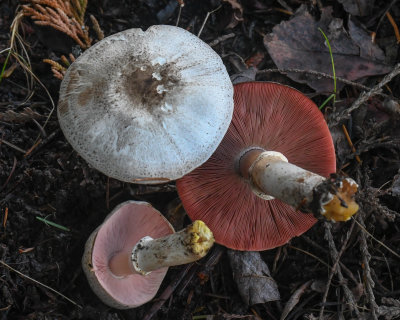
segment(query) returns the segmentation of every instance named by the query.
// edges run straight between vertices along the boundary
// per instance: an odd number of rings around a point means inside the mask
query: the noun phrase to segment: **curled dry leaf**
[[[336,76],[348,79],[353,81],[364,77],[388,73],[392,68],[384,63],[385,56],[380,48],[371,42],[366,32],[351,21],[349,21],[349,33],[343,28],[343,20],[332,17],[332,7],[322,9],[321,17],[318,22],[307,10],[305,6],[301,6],[292,19],[283,22],[273,28],[273,32],[265,36],[264,43],[270,55],[277,66],[282,69],[300,69],[313,70],[325,73],[332,74],[331,60],[328,48],[322,35],[318,29],[321,28],[326,34],[331,45],[336,72]],[[303,74],[288,73],[288,76],[295,81],[307,84],[318,92],[333,91],[333,81],[329,79],[321,79]],[[338,82],[338,90],[343,85]]]
[[[239,4],[237,0],[223,0],[224,2],[228,2],[231,6],[233,10],[233,15],[231,21],[227,26],[226,28],[233,28],[241,21],[243,21],[243,8],[240,3]]]

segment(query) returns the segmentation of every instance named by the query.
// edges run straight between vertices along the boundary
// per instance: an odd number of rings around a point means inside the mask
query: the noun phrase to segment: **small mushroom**
[[[223,138],[231,120],[233,109],[233,88],[226,70],[220,58],[208,45],[186,30],[174,26],[158,25],[143,31],[139,29],[131,29],[109,36],[86,50],[67,70],[61,85],[58,107],[58,117],[62,131],[73,148],[91,165],[108,176],[127,182],[140,183],[160,183],[176,179],[191,171],[209,158]]]
[[[180,265],[195,261],[205,256],[213,244],[214,240],[212,233],[202,221],[195,221],[189,226],[179,232],[174,233],[174,229],[162,215],[149,204],[145,202],[127,201],[116,207],[105,220],[91,235],[87,241],[82,261],[82,266],[91,287],[98,297],[106,304],[112,307],[120,309],[135,308],[151,300],[155,295],[166,273],[169,266]]]
[[[254,251],[270,249],[284,244],[293,237],[301,234],[309,229],[316,221],[312,214],[306,214],[299,211],[323,214],[326,218],[338,221],[346,220],[359,209],[353,197],[357,189],[356,183],[352,179],[326,178],[336,170],[335,152],[331,136],[322,114],[312,101],[296,90],[280,84],[261,82],[250,82],[235,85],[235,108],[232,122],[221,144],[209,160],[194,171],[177,181],[177,189],[185,209],[192,219],[202,219],[213,231],[216,242],[233,249]]]

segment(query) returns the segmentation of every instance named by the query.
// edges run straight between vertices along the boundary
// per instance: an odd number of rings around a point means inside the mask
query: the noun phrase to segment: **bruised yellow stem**
[[[334,221],[347,221],[358,211],[359,207],[354,198],[355,194],[357,191],[357,184],[350,181],[351,180],[344,179],[342,182],[342,186],[329,202],[323,206],[324,210],[323,214],[326,219]]]
[[[188,232],[191,236],[190,244],[188,244],[192,252],[196,255],[200,256],[204,256],[212,246],[214,242],[214,238],[212,232],[203,221],[195,220],[192,225],[188,227]]]

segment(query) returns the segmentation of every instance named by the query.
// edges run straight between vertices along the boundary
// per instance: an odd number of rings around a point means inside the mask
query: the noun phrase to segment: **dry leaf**
[[[370,14],[371,13],[374,6],[375,0],[338,0],[343,6],[346,12],[347,12],[355,16],[366,16]]]
[[[279,300],[280,297],[277,285],[273,278],[271,276],[267,264],[262,259],[259,252],[252,252],[229,250],[227,250],[233,272],[233,276],[243,301],[248,305],[252,305],[265,302]]]
[[[305,6],[301,6],[292,19],[283,22],[273,28],[273,32],[265,36],[264,43],[270,55],[277,66],[282,69],[300,69],[313,70],[325,73],[332,74],[331,60],[328,48],[323,37],[318,28],[322,29],[326,34],[332,47],[336,76],[345,78],[353,81],[364,77],[388,73],[392,68],[383,62],[384,55],[380,48],[371,42],[366,32],[351,21],[349,21],[350,29],[348,34],[344,28],[342,19],[332,18],[332,7],[323,8],[320,20],[316,21],[312,15],[307,11]],[[318,92],[333,92],[333,80],[327,79],[318,79],[314,76],[289,73],[289,77],[297,82],[306,83]],[[344,85],[338,82],[338,90]]]

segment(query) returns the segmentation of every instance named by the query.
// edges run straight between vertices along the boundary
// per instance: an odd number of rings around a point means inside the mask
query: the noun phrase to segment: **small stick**
[[[378,320],[377,309],[378,311],[378,306],[375,300],[373,289],[375,285],[374,281],[372,280],[370,267],[369,262],[371,258],[371,254],[369,253],[368,248],[366,237],[364,232],[360,232],[359,239],[360,237],[361,251],[364,268],[364,273],[366,281],[365,281],[367,296],[370,303],[371,313],[373,319]],[[361,211],[358,217],[358,221],[363,228],[365,228],[363,217],[362,218],[363,213]]]
[[[354,220],[353,221],[349,230],[346,235],[344,242],[340,251],[337,255],[335,262],[333,265],[329,275],[329,277],[327,282],[326,287],[321,304],[321,310],[320,308],[319,318],[322,319],[324,318],[323,315],[324,310],[329,290],[334,274],[335,274],[340,262],[340,259],[346,248],[351,235],[355,225]]]
[[[177,19],[175,27],[176,26],[180,25],[179,24],[180,19],[181,15],[182,9],[185,5],[184,1],[182,0],[178,0],[179,8],[179,10]]]
[[[3,228],[6,229],[6,225],[8,216],[8,207],[5,208],[5,209],[3,221]]]
[[[31,154],[34,149],[42,142],[42,139],[39,139],[32,147],[28,149],[24,155],[24,157],[30,156],[28,155]]]
[[[10,180],[16,168],[17,161],[15,155],[13,158],[13,165],[9,175],[5,182],[0,189],[1,192],[5,187],[6,187]]]
[[[354,101],[351,107],[339,113],[333,114],[329,122],[329,127],[331,128],[337,125],[341,121],[350,117],[351,112],[359,108],[363,104],[367,101],[373,96],[381,92],[382,87],[384,86],[400,73],[400,63],[398,63],[391,72],[384,77],[379,83],[367,92],[362,92],[355,102]]]
[[[226,35],[223,35],[221,36],[209,43],[210,48],[211,47],[215,46],[221,42],[222,42],[228,39],[235,37],[235,34],[234,33],[230,33]]]
[[[20,152],[25,154],[26,152],[27,151],[5,140],[0,138],[0,144],[3,143],[8,146]]]
[[[201,34],[210,15],[215,12],[219,10],[222,6],[221,4],[220,6],[215,9],[211,11],[207,12],[207,14],[205,18],[197,36],[200,37]]]
[[[356,153],[356,150],[353,144],[349,134],[345,125],[343,123],[342,128],[343,130],[346,138],[351,149],[354,154]],[[359,156],[357,155],[355,155],[355,160],[356,158],[357,162],[361,164],[362,162]]]
[[[77,307],[81,309],[83,309],[83,307],[64,295],[63,294],[48,286],[28,276],[13,268],[4,262],[5,261],[0,260],[0,264],[1,264],[5,267],[16,273],[20,276],[33,282],[51,291],[65,299],[76,306]]]
[[[271,73],[279,72],[277,73],[303,73],[313,75],[317,77],[322,77],[334,80],[334,78],[332,75],[320,72],[313,70],[291,69],[265,69],[263,70],[259,70],[258,69],[257,74]],[[372,89],[368,87],[356,82],[348,80],[344,78],[338,77],[336,75],[336,80],[337,80],[346,84],[354,86],[364,90],[370,90]]]
[[[198,264],[192,263],[187,265],[175,279],[169,285],[161,294],[158,298],[155,299],[155,302],[145,315],[142,320],[150,320],[154,315],[164,304],[171,296],[174,292],[178,286],[186,276],[189,272],[187,278],[192,279],[193,275],[198,274]],[[208,267],[212,267],[218,262],[221,257],[223,250],[221,246],[217,246],[206,259],[203,269],[207,269]],[[187,286],[187,282],[184,286],[185,287]]]
[[[391,15],[389,11],[388,12],[387,10],[386,15],[394,30],[397,41],[397,43],[400,43],[400,34],[399,29],[396,23]]]
[[[344,293],[345,295],[351,310],[354,310],[357,316],[357,320],[361,318],[361,315],[357,307],[354,296],[352,292],[348,287],[346,283],[345,279],[341,271],[341,269],[340,265],[337,265],[336,270],[338,277],[340,282],[343,287]],[[328,241],[329,246],[331,255],[333,260],[337,260],[339,255],[335,245],[331,231],[332,226],[331,223],[326,222],[324,223],[325,229],[325,234]],[[320,313],[320,315],[319,319],[323,319]]]
[[[39,145],[26,156],[26,159],[28,159],[38,152],[38,151],[50,142],[55,138],[57,134],[61,132],[61,129],[58,128],[49,135],[44,139],[43,139]]]

